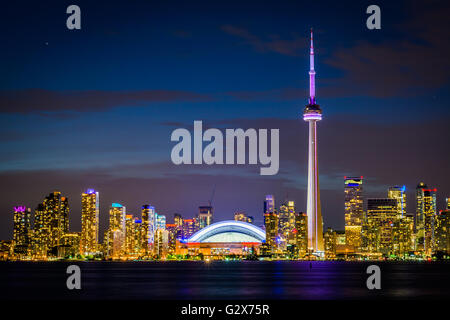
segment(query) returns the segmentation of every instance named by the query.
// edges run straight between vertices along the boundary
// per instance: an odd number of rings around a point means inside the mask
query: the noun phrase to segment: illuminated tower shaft
[[[313,38],[312,29],[311,32],[310,63],[310,69],[309,73],[310,77],[310,94],[309,103],[304,110],[303,117],[305,121],[309,122],[308,165],[308,178],[307,201],[308,231],[308,249],[314,252],[323,252],[324,248],[323,241],[323,224],[321,210],[318,168],[317,139],[317,122],[322,119],[322,111],[316,103],[315,96],[315,81],[314,58]]]
[[[319,251],[323,251],[323,232],[321,208],[318,168],[317,141],[317,120],[308,120],[309,124],[309,135],[308,178],[307,208],[308,222],[308,247],[314,252]]]

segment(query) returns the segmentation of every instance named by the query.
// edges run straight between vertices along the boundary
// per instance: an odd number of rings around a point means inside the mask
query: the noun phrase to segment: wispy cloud
[[[233,36],[235,36],[243,40],[245,44],[252,46],[256,51],[261,52],[274,52],[282,55],[291,56],[299,56],[304,48],[307,46],[307,42],[304,37],[300,37],[295,34],[292,39],[282,39],[278,34],[272,34],[264,38],[257,36],[246,29],[231,25],[224,25],[220,27],[222,31]]]
[[[434,1],[432,5],[422,2],[413,2],[410,11],[410,20],[397,26],[397,31],[405,34],[401,41],[393,39],[379,43],[361,42],[353,46],[336,50],[325,62],[331,66],[344,72],[344,78],[335,80],[333,86],[342,88],[346,91],[350,90],[377,97],[412,96],[425,93],[430,88],[437,89],[449,83],[450,77],[450,44],[448,40],[450,36],[450,23],[448,17],[450,13],[450,7],[444,2],[438,2]]]
[[[146,106],[153,103],[168,102],[179,102],[183,101],[194,102],[210,101],[212,98],[208,95],[186,91],[162,90],[141,90],[127,91],[81,90],[65,91],[56,91],[41,89],[25,89],[23,90],[16,90],[0,91],[0,112],[7,113],[37,113],[46,114],[49,112],[58,114],[69,111],[79,112],[102,111],[116,107],[139,106]]]

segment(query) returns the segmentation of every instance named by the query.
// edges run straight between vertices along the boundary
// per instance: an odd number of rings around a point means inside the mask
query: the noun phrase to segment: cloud
[[[325,62],[331,66],[345,73],[343,79],[335,79],[331,84],[338,88],[342,88],[346,91],[353,89],[353,93],[363,93],[367,95],[378,97],[411,96],[425,93],[428,88],[437,89],[449,83],[450,75],[450,44],[448,40],[450,36],[450,23],[448,17],[450,13],[450,7],[444,2],[435,2],[431,5],[423,2],[413,2],[409,12],[410,20],[397,26],[398,32],[404,35],[401,40],[393,39],[391,35],[389,40],[378,43],[361,42],[353,46],[336,50]]]
[[[249,90],[235,91],[229,91],[224,93],[225,96],[228,96],[238,101],[272,101],[276,102],[291,101],[306,101],[309,94],[308,88],[305,87],[301,88],[285,87],[287,88],[278,88],[267,90],[253,91]],[[320,79],[321,87],[317,90],[321,98],[337,98],[348,97],[351,90],[354,90],[347,87],[343,88],[339,85],[337,86],[329,85],[329,83],[334,82],[334,79]],[[362,96],[362,92],[359,92],[353,95],[353,97]]]
[[[45,115],[49,113],[60,114],[66,112],[79,112],[102,111],[116,107],[133,106],[144,106],[152,103],[185,101],[194,102],[210,101],[211,97],[207,95],[203,94],[185,91],[157,90],[114,91],[94,90],[88,90],[56,91],[41,89],[26,89],[18,90],[0,91],[0,112],[5,113],[40,113]]]
[[[380,98],[391,97],[414,97],[430,93],[429,89],[438,89],[449,84],[450,76],[450,44],[448,40],[450,36],[450,8],[445,2],[432,0],[431,4],[417,1],[413,1],[404,8],[409,19],[396,25],[384,25],[380,31],[367,31],[367,39],[349,46],[337,48],[322,60],[326,64],[339,71],[343,76],[331,78],[320,77],[320,97],[330,97],[367,96]],[[305,37],[295,37],[291,40],[282,40],[278,35],[264,38],[258,36],[245,29],[230,25],[225,25],[220,28],[226,33],[242,39],[244,44],[251,46],[258,52],[274,52],[288,56],[305,56],[305,48],[308,43]],[[277,88],[272,90],[262,91],[251,91],[231,92],[227,93],[239,100],[247,101],[268,99],[281,101],[305,97],[306,90],[293,88]],[[386,32],[385,40],[377,42],[369,40],[373,32]]]
[[[289,40],[281,39],[279,35],[275,34],[270,35],[263,39],[253,34],[246,29],[237,27],[232,25],[223,25],[221,28],[222,31],[230,35],[243,39],[245,44],[252,46],[256,51],[261,52],[274,52],[282,55],[291,56],[299,56],[303,50],[307,45],[307,41],[305,41],[305,37],[300,37],[296,35],[293,36],[293,39]]]

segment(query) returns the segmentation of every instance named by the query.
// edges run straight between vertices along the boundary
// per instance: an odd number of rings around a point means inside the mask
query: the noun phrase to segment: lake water
[[[225,261],[207,262],[170,261],[166,262],[78,262],[74,263],[60,262],[0,262],[0,298],[9,300],[36,299],[100,300],[121,299],[273,299],[372,299],[376,298],[397,299],[434,299],[450,297],[450,263],[433,262],[413,263],[382,262],[374,263],[350,262],[312,262],[312,269],[309,262],[301,261]],[[77,264],[81,267],[82,290],[67,290],[66,285],[66,267],[71,264]],[[371,264],[376,264],[381,267],[382,290],[367,290],[366,285],[366,267]]]

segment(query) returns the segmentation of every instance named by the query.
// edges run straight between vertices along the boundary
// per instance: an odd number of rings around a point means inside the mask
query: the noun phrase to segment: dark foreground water
[[[309,262],[283,261],[264,262],[256,261],[229,262],[224,261],[212,262],[174,262],[79,262],[75,263],[59,262],[38,263],[34,262],[0,262],[0,300],[45,299],[211,299],[371,299],[375,298],[394,299],[437,299],[450,297],[450,263],[397,263],[393,262],[375,263],[381,267],[382,283],[382,290],[368,290],[366,286],[366,267],[372,263],[350,262],[312,262],[312,270]],[[82,274],[82,290],[68,290],[66,286],[66,267],[72,263],[80,266]]]

